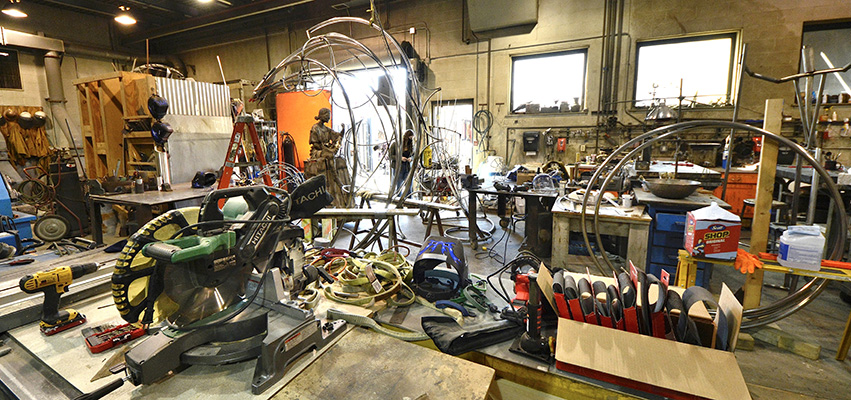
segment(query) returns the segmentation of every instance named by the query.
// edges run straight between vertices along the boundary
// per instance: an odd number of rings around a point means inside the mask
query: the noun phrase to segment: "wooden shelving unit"
[[[80,103],[81,121],[87,172],[89,176],[98,178],[112,175],[117,168],[119,175],[127,175],[140,168],[154,166],[147,158],[154,150],[154,144],[149,131],[137,130],[141,127],[150,127],[152,119],[147,109],[147,100],[155,90],[155,82],[153,76],[145,74],[128,72],[116,72],[107,74],[84,78],[73,81],[77,89],[77,96]]]

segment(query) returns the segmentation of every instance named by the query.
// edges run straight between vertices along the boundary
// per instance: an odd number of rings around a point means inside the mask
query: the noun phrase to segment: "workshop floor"
[[[851,308],[848,304],[840,300],[838,285],[833,284],[813,302],[791,316],[771,325],[806,342],[821,346],[820,359],[811,360],[757,340],[753,351],[737,351],[736,356],[754,400],[767,399],[779,400],[790,399],[798,400],[813,399],[851,399],[851,392],[848,383],[851,379],[851,358],[839,363],[835,358],[843,330]],[[505,259],[510,260],[515,257],[523,237],[524,223],[520,222],[514,232],[505,231],[497,225],[493,234],[494,239],[484,244],[486,249],[473,253],[468,245],[464,247],[471,273],[488,274],[499,268]],[[721,285],[725,283],[734,291],[741,287],[745,277],[737,271],[727,267],[715,267],[711,281],[711,291],[719,294]],[[401,217],[399,223],[402,232],[412,241],[421,243],[426,227],[418,217]],[[596,269],[587,257],[570,255],[572,270],[578,272]],[[784,291],[764,287],[762,304],[767,304],[784,296]],[[783,276],[778,274],[766,274],[765,283],[783,284]],[[744,231],[742,240],[743,244],[749,241],[749,231]],[[107,235],[106,242],[123,239]],[[338,244],[349,244],[348,238],[343,238]],[[466,231],[454,234],[466,237]],[[497,217],[491,216],[491,221],[498,222]],[[756,330],[746,331],[753,334]],[[485,227],[483,221],[480,226]]]
[[[843,330],[851,308],[848,304],[839,299],[838,285],[833,284],[813,302],[793,315],[778,322],[773,326],[804,341],[821,346],[820,359],[811,360],[757,340],[753,351],[737,351],[736,356],[747,384],[754,399],[796,399],[851,399],[851,391],[848,384],[851,379],[851,358],[839,363],[835,358]],[[523,229],[525,224],[521,222],[514,233],[507,233],[497,226],[493,235],[495,239],[484,246],[491,252],[481,251],[472,254],[469,246],[465,246],[466,254],[471,273],[488,274],[502,265],[502,256],[509,260],[516,256],[519,245],[523,238]],[[712,293],[720,293],[721,284],[725,283],[735,292],[744,283],[744,276],[736,270],[724,267],[715,267],[711,282]],[[426,228],[418,217],[402,218],[399,224],[403,232],[413,241],[421,242]],[[574,272],[584,272],[587,266],[592,272],[595,268],[588,257],[570,256]],[[765,288],[763,292],[763,304],[767,304],[783,296],[784,292],[777,289]],[[781,274],[767,274],[764,282],[778,284],[784,282]],[[746,231],[742,242],[748,243],[750,231]],[[455,234],[466,238],[466,232]],[[497,222],[498,218],[491,216],[492,221]],[[504,240],[494,243],[505,235]],[[747,332],[752,334],[757,330],[751,330]]]

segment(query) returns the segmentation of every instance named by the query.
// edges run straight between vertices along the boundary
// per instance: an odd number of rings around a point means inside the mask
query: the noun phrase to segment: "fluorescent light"
[[[214,0],[196,0],[200,3],[209,3],[213,1]]]
[[[121,14],[115,17],[115,21],[123,25],[132,25],[134,24],[138,21],[129,14]]]
[[[18,5],[18,2],[10,2],[5,5],[2,9],[2,13],[14,18],[24,18],[28,16],[24,11],[22,11]]]
[[[840,74],[836,72],[832,73],[839,81],[845,90],[845,92],[851,94],[851,88],[849,88],[849,86]],[[821,56],[828,66],[830,69],[835,68],[833,64],[824,52],[820,52],[820,56]]]
[[[131,25],[136,24],[137,20],[129,13],[129,7],[119,6],[119,9],[122,11],[113,19],[117,22],[123,25]]]

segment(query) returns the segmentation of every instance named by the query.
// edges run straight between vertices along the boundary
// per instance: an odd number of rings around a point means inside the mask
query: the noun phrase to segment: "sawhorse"
[[[760,257],[763,264],[762,268],[764,271],[826,279],[847,282],[851,282],[851,270],[836,268],[822,266],[819,271],[814,271],[789,268],[778,264],[777,261]],[[686,251],[681,249],[678,256],[679,260],[677,270],[677,286],[685,287],[689,287],[694,285],[696,279],[697,263],[702,262],[734,267],[735,261],[728,261],[693,257]],[[851,314],[849,314],[838,351],[836,357],[837,360],[844,361],[851,346]]]
[[[428,217],[427,227],[425,232],[424,239],[429,237],[435,224],[437,225],[438,232],[441,236],[445,236],[445,232],[439,211],[453,211],[457,213],[463,210],[460,206],[426,201],[422,200],[408,198],[401,203],[405,206],[418,208],[422,211],[428,213]],[[373,199],[386,202],[389,196],[382,194],[378,194],[366,192],[360,192],[361,200],[360,207],[369,206],[369,200]],[[396,203],[400,200],[399,197],[394,197],[391,202]]]

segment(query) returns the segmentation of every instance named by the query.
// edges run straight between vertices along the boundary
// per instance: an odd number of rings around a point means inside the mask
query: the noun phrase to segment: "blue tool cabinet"
[[[646,264],[646,272],[659,277],[662,270],[668,271],[672,277],[676,277],[678,258],[678,250],[683,248],[684,242],[686,219],[686,213],[699,207],[675,207],[670,205],[648,204],[648,214],[653,218],[650,229],[649,240],[650,244]],[[711,264],[703,263],[698,263],[698,269],[696,277],[696,284],[708,288],[712,270]]]

